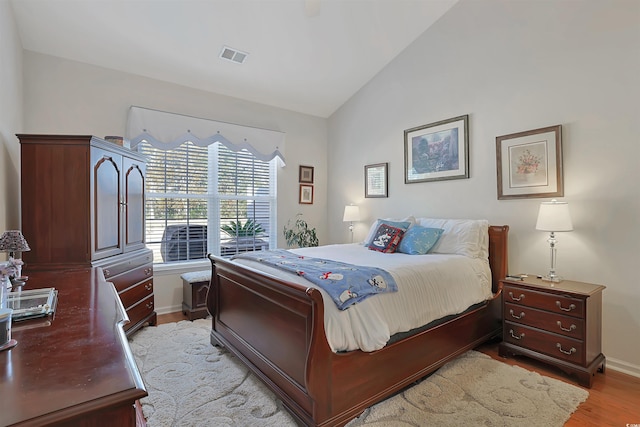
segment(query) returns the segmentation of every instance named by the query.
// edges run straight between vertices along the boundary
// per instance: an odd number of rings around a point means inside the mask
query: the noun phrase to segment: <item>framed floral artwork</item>
[[[548,127],[496,137],[497,173],[498,200],[510,199],[527,198],[561,197],[564,195],[562,161],[562,149],[561,124]]]
[[[409,129],[404,130],[405,184],[412,183],[465,178],[469,178],[469,167],[468,152],[469,146],[468,115],[457,117]]]

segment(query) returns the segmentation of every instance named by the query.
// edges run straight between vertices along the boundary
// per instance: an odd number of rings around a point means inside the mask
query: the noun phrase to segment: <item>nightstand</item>
[[[605,357],[601,352],[601,343],[602,293],[606,286],[573,281],[549,282],[530,276],[522,281],[507,279],[502,280],[503,310],[503,341],[499,347],[499,354],[504,357],[519,355],[530,357],[555,366],[565,372],[576,377],[580,385],[590,388],[596,371],[605,372]]]

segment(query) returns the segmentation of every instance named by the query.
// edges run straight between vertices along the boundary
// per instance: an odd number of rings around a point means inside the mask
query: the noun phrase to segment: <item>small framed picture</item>
[[[468,115],[457,117],[409,129],[404,130],[405,184],[413,183],[454,179],[469,178],[469,160],[468,156],[469,142]]]
[[[365,198],[383,198],[388,197],[388,163],[381,163],[377,164],[365,165]]]
[[[528,198],[562,197],[564,195],[563,186],[562,153],[561,124],[543,128],[496,137],[497,173],[497,191],[499,200],[509,199]]]
[[[314,167],[310,166],[306,166],[300,165],[299,168],[299,182],[302,183],[310,183],[310,184],[314,183]]]
[[[300,184],[299,197],[299,204],[313,204],[313,197],[314,189],[313,185],[310,185]]]

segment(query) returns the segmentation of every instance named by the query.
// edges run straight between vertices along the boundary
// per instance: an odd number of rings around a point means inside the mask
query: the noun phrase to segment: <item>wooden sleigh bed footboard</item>
[[[270,388],[299,423],[310,426],[342,426],[360,414],[368,407],[388,397],[437,369],[454,358],[486,341],[501,335],[501,289],[498,282],[507,274],[507,250],[508,226],[490,226],[489,231],[489,253],[494,295],[493,299],[435,326],[402,339],[373,352],[352,351],[341,353],[332,352],[325,336],[323,299],[319,290],[289,282],[215,256],[209,256],[212,263],[211,284],[207,299],[207,307],[212,316],[211,343],[225,347],[239,358]]]

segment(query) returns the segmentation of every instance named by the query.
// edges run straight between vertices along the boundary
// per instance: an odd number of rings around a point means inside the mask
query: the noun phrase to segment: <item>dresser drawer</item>
[[[506,285],[503,290],[504,300],[505,303],[512,303],[540,309],[562,314],[568,315],[573,317],[584,318],[585,314],[585,307],[584,300],[565,295],[537,292],[532,290]]]
[[[517,323],[534,327],[580,340],[584,340],[584,320],[577,318],[539,310],[527,306],[505,303],[504,317],[506,321]]]
[[[577,364],[584,365],[585,360],[584,342],[559,335],[549,333],[528,327],[509,322],[505,322],[503,337],[504,341],[515,345],[546,354],[555,358],[565,360]]]
[[[132,306],[136,304],[139,301],[154,293],[153,292],[153,279],[148,280],[131,287],[124,291],[119,293],[120,298],[124,307],[128,310]]]
[[[142,255],[118,261],[114,263],[106,263],[102,265],[103,273],[107,281],[113,281],[110,279],[125,272],[147,264],[152,264],[153,260],[153,256],[151,251],[146,252]]]
[[[127,309],[127,314],[130,320],[130,323],[126,325],[124,329],[127,330],[135,325],[152,314],[154,310],[154,297],[152,293],[145,299],[141,301],[136,305],[132,307]]]
[[[131,286],[135,284],[150,278],[153,276],[153,264],[147,264],[138,267],[131,270],[118,275],[106,279],[113,283],[116,288],[119,292],[125,290]]]

